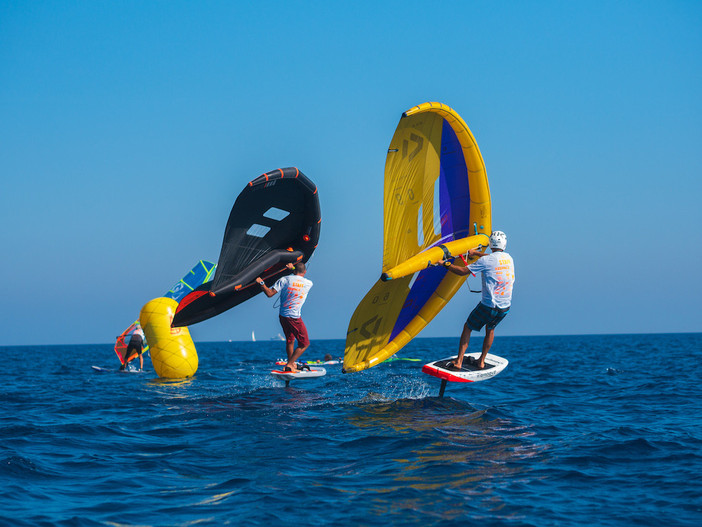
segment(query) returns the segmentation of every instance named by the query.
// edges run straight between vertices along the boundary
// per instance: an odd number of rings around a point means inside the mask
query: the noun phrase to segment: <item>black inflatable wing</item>
[[[187,326],[213,317],[249,299],[262,291],[254,280],[260,275],[269,287],[279,278],[292,272],[285,267],[287,263],[306,262],[311,256],[318,243],[321,225],[321,213],[316,185],[295,167],[280,169],[265,173],[249,183],[236,199],[228,220],[214,279],[200,286],[180,301],[171,327]]]

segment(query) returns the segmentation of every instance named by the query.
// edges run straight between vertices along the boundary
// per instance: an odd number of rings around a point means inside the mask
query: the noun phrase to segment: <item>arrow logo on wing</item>
[[[378,315],[376,315],[361,325],[360,332],[361,336],[367,339],[374,335],[378,332],[382,319],[382,317],[378,317]],[[372,324],[375,326],[371,329],[369,329]]]
[[[414,133],[410,133],[410,141],[415,142],[417,145],[415,149],[411,152],[407,152],[409,151],[409,142],[407,139],[403,140],[403,144],[402,155],[403,158],[407,157],[409,153],[408,161],[411,162],[414,157],[422,150],[423,144],[423,137]]]

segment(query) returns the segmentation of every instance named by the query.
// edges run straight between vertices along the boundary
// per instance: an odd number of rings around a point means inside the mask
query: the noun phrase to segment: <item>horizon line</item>
[[[622,333],[598,333],[531,335],[496,335],[494,339],[511,338],[533,338],[556,337],[592,337],[615,336],[638,335],[702,335],[702,331],[681,331],[679,332],[661,332],[639,333],[624,332]],[[75,343],[61,344],[0,344],[0,348],[21,347],[46,346],[114,346],[114,342],[106,342],[104,343],[87,343],[79,344]],[[197,341],[196,343],[206,344],[221,343],[264,343],[285,342],[270,338],[255,341],[247,340],[217,340],[213,341],[205,340]],[[441,339],[459,339],[460,335],[455,336],[427,337],[416,337],[411,341],[418,340]],[[310,339],[310,342],[333,341],[343,341],[346,339],[338,338],[318,339]]]

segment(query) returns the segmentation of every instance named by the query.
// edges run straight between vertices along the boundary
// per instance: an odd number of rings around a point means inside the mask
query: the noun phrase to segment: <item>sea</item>
[[[146,357],[144,373],[121,373],[111,344],[1,347],[4,367],[0,370],[0,526],[208,526],[212,525],[509,526],[702,526],[702,334],[496,337],[491,351],[511,361],[503,373],[480,383],[449,383],[439,398],[440,380],[420,372],[423,364],[455,354],[459,338],[417,338],[396,355],[402,358],[359,373],[342,374],[340,365],[328,366],[325,377],[291,382],[289,387],[269,374],[284,353],[282,342],[198,342],[199,369],[194,377],[183,380],[160,380]],[[314,340],[302,359],[343,356],[343,340]],[[479,351],[483,336],[474,336],[469,351]],[[92,364],[116,371],[99,373],[91,369]]]

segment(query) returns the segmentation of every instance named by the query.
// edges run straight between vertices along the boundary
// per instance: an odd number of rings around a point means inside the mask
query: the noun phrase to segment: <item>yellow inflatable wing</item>
[[[424,103],[409,110],[403,114],[391,142],[386,159],[384,193],[384,237],[382,277],[363,299],[353,314],[348,328],[343,367],[345,372],[359,371],[376,365],[390,357],[415,337],[438,313],[466,280],[435,264],[438,260],[450,258],[463,254],[469,249],[486,247],[491,230],[491,207],[489,187],[483,160],[473,135],[461,117],[448,106],[438,103]]]

